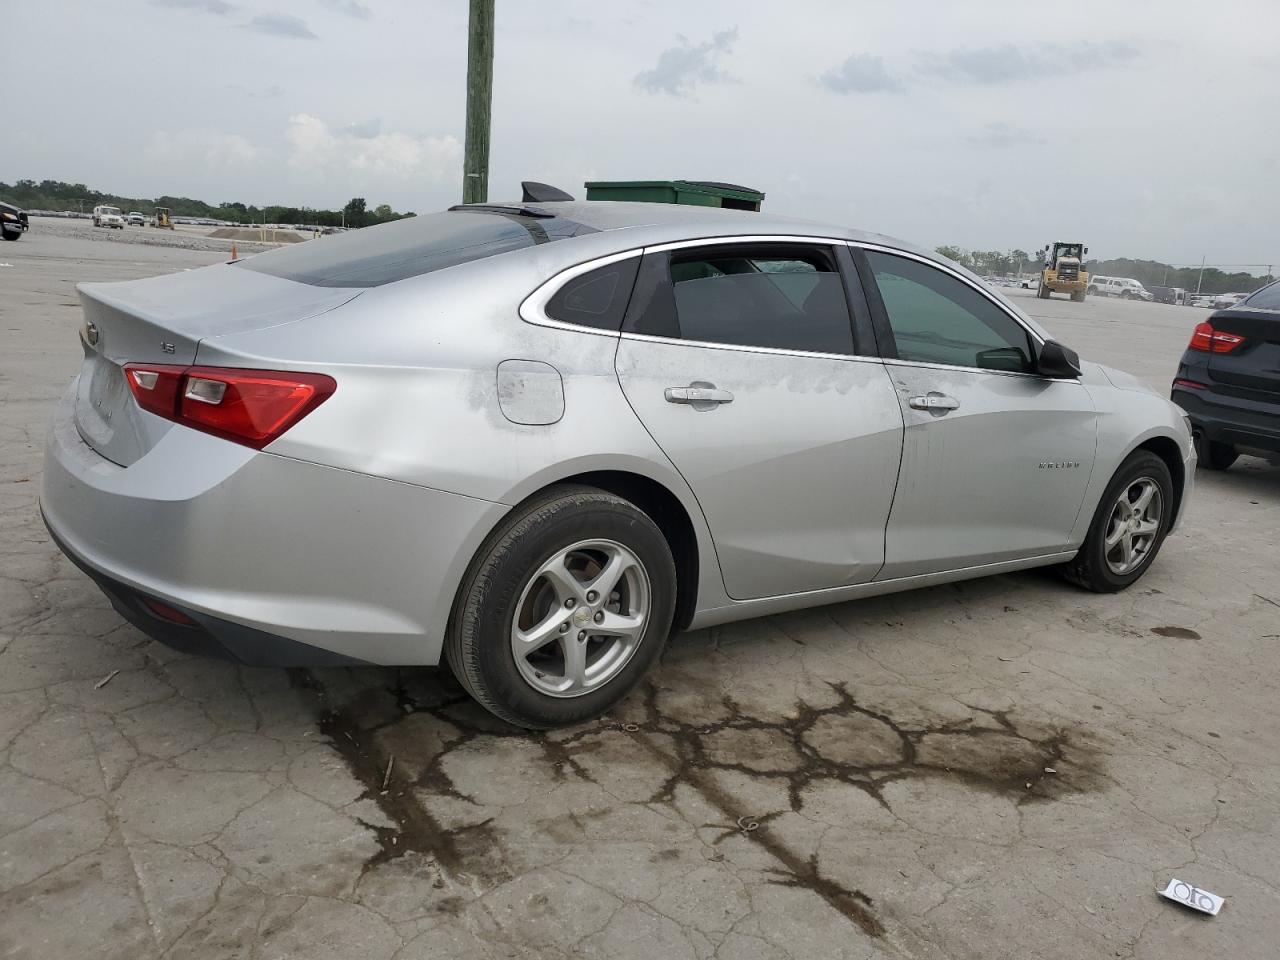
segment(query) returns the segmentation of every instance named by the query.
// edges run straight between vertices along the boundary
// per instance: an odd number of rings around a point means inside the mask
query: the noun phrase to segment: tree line
[[[1179,287],[1191,292],[1196,291],[1198,280],[1200,292],[1213,294],[1230,292],[1241,293],[1251,292],[1273,281],[1275,277],[1270,274],[1258,276],[1246,271],[1226,272],[1218,268],[1204,267],[1202,278],[1200,267],[1180,267],[1156,261],[1125,258],[1086,261],[1086,270],[1091,274],[1132,278],[1147,286]],[[1021,273],[1039,274],[1043,264],[1039,256],[1016,249],[1007,252],[967,250],[953,245],[936,247],[937,253],[954,261],[981,275],[1005,275]]]
[[[172,216],[223,220],[236,223],[266,223],[361,227],[413,216],[413,212],[396,212],[387,203],[369,209],[364,197],[353,198],[342,208],[330,210],[280,205],[259,206],[240,202],[224,202],[216,205],[185,197],[161,196],[153,199],[126,197],[90,189],[85,184],[48,180],[37,181],[28,179],[9,184],[0,181],[0,199],[27,209],[87,211],[98,205],[116,206],[125,212],[138,211],[150,216],[157,207],[168,207]]]

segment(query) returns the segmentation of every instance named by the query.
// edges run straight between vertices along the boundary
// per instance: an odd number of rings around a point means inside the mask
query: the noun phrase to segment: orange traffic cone
[[[237,250],[234,240],[231,250],[231,260],[234,261],[238,259]]]

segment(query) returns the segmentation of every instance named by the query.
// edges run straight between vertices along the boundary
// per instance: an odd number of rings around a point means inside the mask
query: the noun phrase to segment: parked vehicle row
[[[41,508],[54,538],[140,629],[174,646],[253,662],[431,664],[444,659],[479,703],[510,722],[537,728],[581,721],[613,707],[657,660],[669,632],[1023,568],[1052,565],[1090,591],[1121,591],[1143,576],[1186,507],[1196,462],[1183,412],[1127,375],[1080,358],[978,277],[922,249],[877,235],[755,213],[654,204],[561,201],[463,206],[187,272],[116,284],[82,284],[84,366],[55,413],[45,463]]]

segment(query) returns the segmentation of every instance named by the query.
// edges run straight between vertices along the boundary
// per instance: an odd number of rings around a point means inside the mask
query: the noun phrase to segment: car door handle
[[[709,384],[704,385],[699,383],[684,387],[669,387],[665,389],[664,395],[667,402],[679,404],[721,404],[733,402],[734,396],[731,392],[717,388]]]
[[[915,396],[908,399],[909,406],[913,409],[935,411],[947,411],[959,408],[960,402],[952,397],[937,393],[932,393],[924,396]]]

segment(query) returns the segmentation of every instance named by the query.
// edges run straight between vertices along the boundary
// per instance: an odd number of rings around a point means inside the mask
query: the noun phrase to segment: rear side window
[[[1016,372],[1029,372],[1033,369],[1031,343],[1027,331],[1011,316],[973,288],[945,272],[911,259],[870,251],[866,251],[901,360]]]
[[[450,211],[410,218],[329,237],[322,237],[234,262],[237,267],[320,287],[372,287],[540,244],[595,231],[589,227],[561,217],[530,217],[485,211]]]
[[[544,311],[549,317],[562,322],[617,332],[620,328],[635,281],[641,257],[637,255],[582,274],[565,283],[548,301]]]
[[[633,327],[638,332],[699,342],[850,355],[855,353],[852,327],[844,286],[833,256],[827,249],[794,244],[755,247],[746,244],[719,248],[698,248],[670,253],[662,281]],[[662,269],[656,258],[645,269]]]
[[[1265,310],[1275,310],[1280,311],[1280,282],[1275,282],[1255,292],[1241,305],[1249,308]]]

